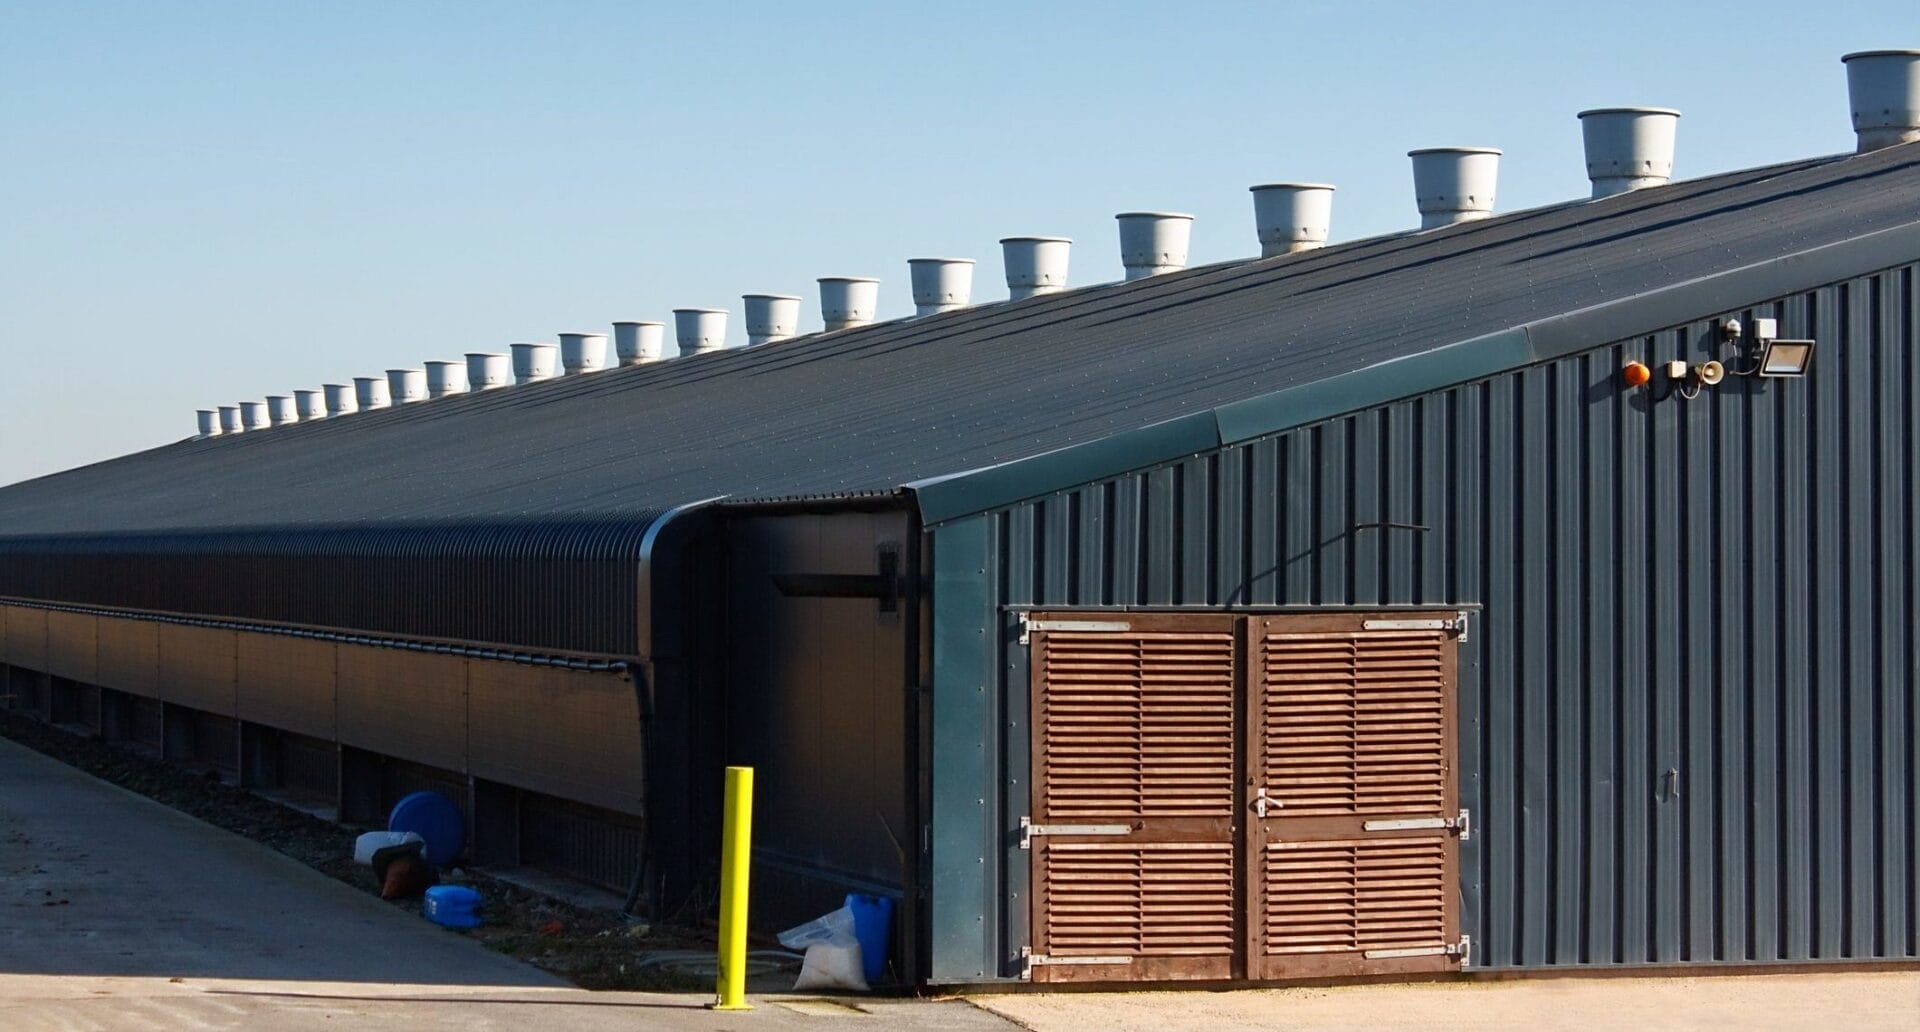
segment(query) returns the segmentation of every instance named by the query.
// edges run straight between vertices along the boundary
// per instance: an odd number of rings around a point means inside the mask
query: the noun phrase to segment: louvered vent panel
[[[1436,947],[1446,943],[1446,842],[1439,835],[1269,844],[1265,855],[1266,903],[1265,941],[1267,954],[1351,952]]]
[[[1207,817],[1228,816],[1233,812],[1234,642],[1232,634],[1136,634],[1051,632],[1045,641],[1040,742],[1045,767],[1044,810],[1048,820]]]
[[[1138,844],[1053,842],[1043,848],[1047,892],[1044,919],[1048,935],[1047,953],[1056,956],[1191,956],[1232,954],[1235,948],[1233,852],[1230,843],[1146,843]]]
[[[1440,633],[1339,632],[1268,635],[1263,644],[1267,789],[1289,817],[1438,813],[1443,809],[1446,783],[1444,650],[1449,640]]]

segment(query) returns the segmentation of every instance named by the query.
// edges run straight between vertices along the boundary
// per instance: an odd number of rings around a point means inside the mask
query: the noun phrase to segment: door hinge
[[[1135,826],[1124,824],[1034,824],[1029,817],[1020,817],[1021,836],[1020,849],[1031,849],[1031,840],[1034,836],[1051,835],[1086,836],[1114,836],[1131,834]]]
[[[1022,612],[1018,616],[1021,629],[1018,641],[1021,645],[1029,645],[1031,632],[1038,630],[1079,632],[1126,632],[1132,628],[1129,621],[1071,620],[1043,620],[1033,619],[1026,613]]]
[[[1470,836],[1470,818],[1468,809],[1461,809],[1456,818],[1439,817],[1367,820],[1363,824],[1363,831],[1386,831],[1448,829],[1455,831],[1461,841],[1467,841]]]
[[[1436,630],[1455,635],[1458,641],[1463,643],[1468,641],[1469,611],[1461,610],[1454,617],[1400,618],[1369,619],[1362,622],[1365,630]]]
[[[1026,969],[1021,977],[1030,977],[1032,967],[1039,965],[1127,965],[1132,964],[1134,957],[1123,955],[1054,956],[1031,953],[1031,947],[1022,947],[1022,956]]]
[[[1425,947],[1367,950],[1363,954],[1366,959],[1397,959],[1430,956],[1440,956],[1457,957],[1462,965],[1467,964],[1470,956],[1471,944],[1470,936],[1463,935],[1458,943]]]

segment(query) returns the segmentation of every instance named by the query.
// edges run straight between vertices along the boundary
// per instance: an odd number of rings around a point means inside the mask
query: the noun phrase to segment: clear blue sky
[[[1920,9],[1910,0],[1875,3],[1126,3],[229,3],[0,0],[0,484],[168,442],[192,433],[193,410],[632,318],[668,319],[673,306],[728,306],[740,342],[738,294],[758,291],[806,294],[806,328],[817,328],[816,276],[881,276],[883,317],[909,313],[905,259],[924,254],[978,257],[975,300],[1004,298],[997,238],[1013,234],[1070,234],[1076,285],[1119,277],[1113,212],[1141,208],[1193,211],[1195,264],[1256,254],[1247,185],[1283,178],[1335,182],[1334,238],[1351,239],[1415,225],[1406,149],[1454,143],[1505,147],[1498,207],[1509,211],[1584,195],[1577,109],[1650,103],[1683,109],[1676,174],[1684,177],[1852,148],[1840,54],[1855,49],[1920,45]]]

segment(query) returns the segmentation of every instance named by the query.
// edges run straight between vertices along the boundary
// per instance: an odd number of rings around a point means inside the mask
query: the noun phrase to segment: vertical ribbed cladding
[[[293,392],[297,416],[302,421],[312,421],[326,418],[328,414],[327,407],[323,391],[315,389],[298,389]]]
[[[1672,175],[1679,110],[1655,107],[1616,107],[1585,110],[1578,113],[1582,128],[1586,165],[1594,199],[1666,184]]]
[[[573,375],[595,372],[608,367],[608,335],[592,332],[568,332],[559,334],[560,355],[563,369],[566,374]]]
[[[467,363],[444,360],[432,360],[425,363],[428,398],[436,399],[467,392]]]
[[[1064,290],[1067,282],[1072,238],[1052,236],[1021,236],[1002,239],[1003,259],[1010,298],[1017,300]]]
[[[1330,219],[1334,185],[1300,182],[1277,182],[1252,186],[1257,236],[1261,246],[1261,258],[1267,258],[1324,247],[1330,236]]]
[[[622,321],[613,323],[616,360],[622,366],[640,365],[663,360],[664,354],[665,324],[655,321]]]
[[[725,348],[728,311],[723,309],[703,308],[673,309],[678,349],[682,357],[712,353]]]
[[[226,434],[233,434],[242,433],[246,429],[243,423],[240,411],[237,406],[218,406],[219,424],[222,432]]]
[[[744,324],[750,347],[788,339],[796,334],[803,299],[795,295],[773,294],[750,294],[742,296]]]
[[[511,344],[512,368],[515,384],[523,385],[550,379],[558,374],[558,348],[552,344],[536,342],[522,342]]]
[[[429,396],[426,373],[424,369],[387,369],[387,379],[390,399],[393,404],[400,405],[415,403],[428,400]]]
[[[387,377],[354,377],[355,400],[359,411],[371,411],[390,407],[392,403],[391,392]]]
[[[974,259],[958,258],[909,258],[911,290],[918,318],[962,308],[969,304],[975,264]]]
[[[269,396],[266,400],[267,414],[272,426],[280,426],[298,423],[300,417],[291,395]]]
[[[1421,229],[1431,229],[1490,217],[1494,208],[1500,149],[1484,147],[1440,147],[1410,150],[1418,209],[1422,217]]]
[[[323,388],[326,410],[329,418],[358,412],[357,394],[353,384],[324,384]]]
[[[1842,56],[1847,74],[1852,120],[1859,153],[1920,140],[1920,49],[1893,49],[1855,52]]]
[[[218,411],[211,409],[196,410],[198,436],[202,438],[218,436],[222,433]]]
[[[261,430],[270,428],[272,424],[265,401],[243,401],[238,404],[239,414],[245,430]]]
[[[1193,215],[1181,213],[1136,211],[1119,213],[1115,216],[1118,226],[1121,256],[1127,282],[1181,270],[1187,265]]]
[[[869,324],[876,316],[879,280],[865,277],[821,277],[818,282],[822,318],[825,330],[831,332]]]
[[[494,353],[466,353],[466,388],[471,391],[481,391],[497,389],[513,385],[513,365],[509,355]]]

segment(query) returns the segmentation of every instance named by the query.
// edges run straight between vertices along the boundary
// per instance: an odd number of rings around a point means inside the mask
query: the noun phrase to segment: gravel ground
[[[483,894],[485,925],[462,933],[497,951],[536,966],[588,989],[651,990],[689,990],[711,988],[710,976],[668,964],[648,963],[650,957],[671,957],[681,951],[712,952],[714,940],[710,931],[636,923],[614,912],[585,908],[469,869],[442,874],[445,880],[469,885]],[[351,852],[359,829],[339,825],[223,782],[217,771],[161,761],[15,713],[0,711],[0,735],[124,788],[269,847],[323,873],[376,896],[379,891],[370,868],[352,863]],[[417,913],[418,899],[392,901],[392,906]]]

